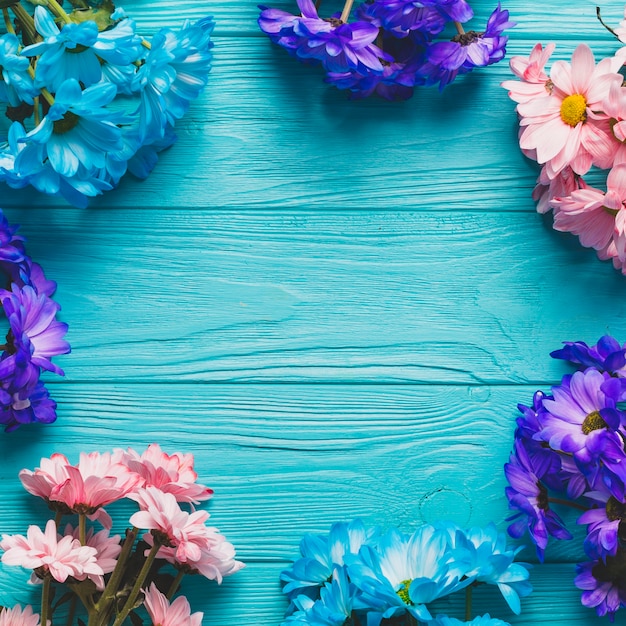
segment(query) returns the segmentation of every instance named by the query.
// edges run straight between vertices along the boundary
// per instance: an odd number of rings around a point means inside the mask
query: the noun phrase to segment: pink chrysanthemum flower
[[[547,212],[553,208],[559,208],[550,204],[553,199],[567,196],[579,189],[588,188],[582,177],[576,175],[570,167],[566,167],[553,178],[549,178],[546,172],[546,167],[544,166],[541,171],[532,194],[533,199],[537,202],[537,212],[542,214]]]
[[[32,606],[26,605],[22,611],[21,606],[17,605],[11,608],[3,608],[0,613],[0,626],[40,626],[39,614],[33,613]]]
[[[112,573],[117,563],[117,559],[121,551],[120,535],[109,536],[109,532],[106,528],[94,534],[94,528],[89,528],[86,533],[85,541],[85,545],[92,547],[96,550],[96,562],[104,574]],[[103,575],[97,574],[85,574],[80,580],[87,578],[93,581],[99,591],[104,589],[104,580]],[[77,540],[79,539],[79,528],[73,528],[69,523],[65,528],[65,535],[70,536]]]
[[[121,453],[114,454],[93,452],[89,454],[81,453],[79,463],[75,466],[70,464],[65,455],[55,454],[49,459],[41,459],[40,467],[33,472],[27,469],[21,470],[19,476],[25,488],[31,493],[45,499],[53,510],[66,514],[73,513],[84,513],[92,520],[97,520],[106,528],[111,529],[112,519],[102,507],[125,497],[142,483],[141,477],[131,471],[121,461]]]
[[[572,192],[568,197],[552,199],[552,204],[559,209],[555,214],[554,228],[559,231],[570,232],[578,236],[582,245],[598,250],[603,258],[615,255],[622,262],[626,260],[626,164],[621,164],[614,167],[609,173],[607,179],[607,192],[605,193],[598,189],[590,187]],[[609,253],[609,247],[615,252]]]
[[[526,102],[538,97],[542,97],[551,94],[552,85],[548,76],[543,69],[555,48],[555,44],[549,43],[544,50],[541,43],[537,43],[528,57],[515,56],[510,59],[510,69],[522,81],[513,80],[505,81],[500,85],[509,91],[508,96],[517,103]]]
[[[37,583],[47,574],[59,582],[64,582],[69,577],[80,579],[88,575],[103,575],[102,569],[96,562],[97,549],[89,546],[81,546],[79,541],[71,536],[65,536],[59,539],[54,520],[49,520],[43,533],[39,527],[33,525],[29,526],[26,537],[19,535],[2,535],[0,546],[5,552],[2,556],[2,562],[8,565],[16,565],[33,570],[30,583]]]
[[[171,603],[167,600],[166,596],[159,591],[154,583],[151,583],[150,588],[144,592],[144,604],[150,618],[153,626],[201,626],[203,613],[199,612],[191,614],[191,609],[188,601],[184,596],[180,596]]]
[[[158,444],[152,444],[140,455],[130,448],[126,451],[122,451],[124,464],[132,471],[140,475],[144,481],[139,486],[145,488],[151,486],[155,487],[164,492],[173,494],[178,502],[187,502],[195,504],[208,499],[213,495],[213,490],[203,485],[196,483],[197,475],[194,469],[194,458],[192,454],[176,453],[169,455],[162,451]],[[128,494],[129,498],[136,499],[135,494]]]
[[[213,528],[207,528],[207,533],[204,542],[198,544],[200,549],[199,558],[186,558],[185,562],[177,558],[177,549],[168,547],[161,547],[156,557],[164,559],[186,573],[193,574],[200,574],[210,580],[216,580],[220,585],[223,578],[237,572],[246,565],[242,562],[235,560],[236,553],[233,545],[229,542]],[[147,535],[145,539],[148,544],[152,546],[153,542],[151,535]]]
[[[538,162],[546,165],[548,177],[553,178],[569,165],[578,175],[584,175],[593,164],[603,168],[610,168],[613,151],[613,140],[598,115],[590,113],[600,110],[612,84],[622,85],[623,77],[616,71],[621,64],[614,58],[604,58],[597,66],[592,52],[588,46],[580,44],[573,53],[571,65],[563,61],[553,63],[550,74],[552,93],[517,104],[517,110],[521,118],[520,147],[524,150],[535,150]]]
[[[190,513],[182,510],[176,500],[175,496],[169,493],[165,493],[154,487],[137,490],[137,501],[141,510],[131,516],[130,522],[134,527],[150,530],[159,543],[165,546],[175,548],[176,557],[179,562],[184,562],[189,559],[197,560],[201,557],[200,546],[204,543],[208,528],[203,524],[209,518],[209,513],[205,511],[197,511]]]

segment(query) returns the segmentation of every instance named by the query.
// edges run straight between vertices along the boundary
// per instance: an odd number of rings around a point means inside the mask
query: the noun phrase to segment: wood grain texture
[[[129,446],[142,451],[149,442],[158,442],[168,451],[179,450],[194,453],[199,479],[216,490],[210,505],[212,521],[237,546],[243,561],[274,561],[291,559],[304,532],[326,532],[333,522],[361,517],[368,523],[385,527],[398,526],[408,533],[420,523],[448,519],[462,526],[484,525],[493,520],[504,533],[510,513],[503,493],[506,483],[502,469],[510,454],[518,402],[531,403],[534,388],[518,386],[314,385],[198,385],[189,384],[117,385],[54,384],[54,394],[61,408],[58,422],[48,428],[23,428],[11,437],[0,438],[3,494],[0,511],[4,532],[23,532],[24,518],[33,512],[45,518],[44,503],[25,493],[17,477],[20,468],[37,468],[40,458],[60,451],[76,462],[80,452]],[[576,542],[553,542],[546,553],[551,561],[576,561],[582,558],[580,532]],[[557,507],[575,532],[577,512]],[[119,508],[120,533],[133,505]],[[526,560],[536,560],[530,546],[523,555]]]
[[[70,381],[327,381],[447,383],[556,383],[567,367],[548,356],[566,340],[594,341],[606,332],[626,338],[623,292],[624,280],[609,264],[598,261],[593,251],[582,249],[572,236],[552,232],[549,221],[533,213],[438,212],[270,210],[257,212],[161,210],[67,210],[8,210],[9,219],[23,223],[30,251],[60,285],[57,296],[71,330],[72,354],[59,359]]]
[[[569,368],[547,356],[565,340],[593,341],[606,332],[626,341],[625,279],[570,237],[551,231],[551,218],[538,216],[530,195],[539,169],[519,153],[514,105],[499,84],[512,77],[506,63],[470,74],[443,92],[421,88],[409,102],[353,101],[324,83],[318,69],[299,65],[257,30],[257,2],[130,0],[123,4],[143,35],[212,13],[216,18],[214,64],[208,87],[177,127],[179,139],[144,183],[129,177],[82,212],[33,191],[1,189],[0,204],[11,222],[22,222],[30,253],[60,285],[57,294],[74,352],[57,360],[68,376],[50,385],[59,406],[59,422],[47,428],[27,428],[0,439],[0,533],[23,533],[28,522],[44,523],[48,513],[42,503],[24,493],[16,473],[58,450],[76,460],[80,451],[161,443],[164,449],[194,452],[200,480],[215,488],[211,521],[234,543],[248,567],[219,588],[194,578],[186,586],[193,608],[205,611],[205,625],[278,626],[285,609],[278,574],[296,554],[304,532],[327,532],[332,521],[355,518],[408,531],[420,522],[448,518],[465,525],[495,521],[504,531],[508,514],[502,469],[511,448],[517,402],[529,402],[535,389],[554,385]],[[573,580],[583,528],[575,528],[576,513],[562,511],[577,539],[548,546],[547,563],[532,570],[535,593],[524,601],[521,617],[512,616],[495,590],[478,589],[474,607],[516,624],[595,626],[606,622],[582,607]],[[527,55],[536,41],[557,41],[556,59],[568,59],[579,41],[589,42],[598,56],[614,53],[617,46],[595,19],[595,2],[509,0],[505,6],[519,25],[511,32],[509,55]],[[0,604],[31,601],[31,589],[24,589],[25,572],[0,566]],[[489,0],[473,1],[479,28],[495,6]],[[601,7],[606,20],[616,25],[623,16],[621,3]],[[133,506],[121,504],[111,509],[120,532]],[[271,6],[294,11],[295,1],[277,0]],[[439,608],[461,617],[460,601]],[[534,562],[534,550],[528,546],[521,557]]]

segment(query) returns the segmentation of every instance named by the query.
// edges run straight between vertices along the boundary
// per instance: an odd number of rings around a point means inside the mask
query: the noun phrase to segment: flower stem
[[[346,0],[344,6],[343,10],[340,17],[340,21],[343,23],[347,23],[352,8],[353,2],[353,0]]]
[[[68,613],[67,626],[72,626],[76,609],[77,603],[77,596],[73,595],[71,599]]]
[[[107,613],[111,601],[114,600],[121,581],[128,558],[132,549],[139,530],[138,528],[134,527],[131,529],[127,529],[125,539],[121,551],[114,569],[110,578],[106,585],[102,595],[94,607],[95,613]]]
[[[7,8],[3,8],[2,10],[6,29],[8,33],[15,35],[15,31]]]
[[[472,586],[470,585],[465,588],[465,621],[469,622],[471,620],[472,612]]]
[[[57,1],[58,0],[47,0],[47,5],[50,9],[56,16],[60,18],[67,24],[73,23],[71,17],[67,13]]]
[[[589,509],[583,505],[563,499],[559,498],[548,497],[548,502],[550,503],[559,504],[580,510],[586,511]]]
[[[147,577],[158,552],[161,546],[155,537],[154,543],[142,568],[138,575],[134,585],[122,609],[116,618],[112,626],[120,626],[134,607],[136,600]]]
[[[86,545],[86,515],[83,513],[79,513],[79,540],[81,545],[84,546]]]
[[[48,573],[44,576],[42,593],[41,606],[41,623],[45,625],[47,624],[47,621],[49,612],[50,590],[52,576]]]
[[[18,3],[10,7],[23,30],[25,35],[26,43],[34,43],[41,39],[40,38],[36,30],[34,20],[32,16]]]
[[[596,6],[596,14],[597,18],[601,24],[603,26],[611,33],[617,38],[619,39],[619,37],[615,31],[604,22],[601,16],[601,11],[599,6]]]
[[[170,586],[170,587],[166,595],[167,599],[170,601],[178,589],[183,578],[186,573],[181,569],[179,569],[177,575]]]
[[[55,523],[57,530],[59,529],[60,525],[63,515],[61,511],[57,511],[55,514]]]
[[[461,35],[465,34],[465,31],[462,24],[460,22],[456,21],[453,22],[458,34]]]

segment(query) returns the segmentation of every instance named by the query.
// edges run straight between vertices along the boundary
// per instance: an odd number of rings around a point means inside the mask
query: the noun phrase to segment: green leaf
[[[112,0],[105,0],[98,8],[76,9],[70,13],[70,17],[74,23],[82,23],[86,21],[94,21],[97,25],[100,32],[106,30],[115,24],[114,20],[111,19],[111,15],[115,10],[115,6]]]

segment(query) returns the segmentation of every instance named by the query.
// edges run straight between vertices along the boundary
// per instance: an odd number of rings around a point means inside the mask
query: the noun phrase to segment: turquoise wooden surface
[[[0,439],[1,471],[0,531],[24,533],[26,521],[44,522],[45,509],[21,490],[16,472],[59,450],[76,460],[79,451],[160,443],[165,449],[194,452],[200,479],[216,490],[209,508],[214,522],[235,545],[247,568],[218,587],[193,579],[186,584],[194,610],[205,610],[205,624],[279,625],[286,603],[279,592],[278,573],[295,555],[304,532],[326,532],[332,521],[360,516],[369,522],[409,529],[422,522],[446,517],[465,525],[496,521],[504,531],[508,513],[502,469],[510,451],[517,402],[529,402],[535,389],[554,385],[568,368],[547,355],[565,340],[593,341],[606,332],[626,341],[625,279],[569,236],[552,231],[550,217],[537,216],[530,194],[537,172],[519,153],[514,107],[498,84],[510,76],[506,62],[468,76],[444,92],[420,90],[406,103],[352,102],[323,83],[317,70],[296,64],[257,32],[255,3],[190,1],[186,3],[128,1],[124,6],[146,31],[212,13],[216,19],[214,68],[207,89],[178,127],[179,140],[145,183],[128,179],[82,211],[29,191],[2,190],[2,208],[28,239],[29,251],[59,284],[58,295],[74,352],[57,360],[68,376],[50,383],[59,405],[59,422],[48,428],[26,428]],[[514,617],[495,593],[477,594],[476,606],[515,624],[600,624],[591,611],[582,608],[572,583],[580,542],[552,544],[544,564],[533,569],[534,594],[522,602],[522,616]],[[511,34],[509,54],[527,54],[535,41],[557,41],[556,58],[568,58],[577,42],[588,41],[599,56],[616,49],[596,20],[594,2],[512,0],[506,5],[519,25]],[[0,603],[29,602],[32,591],[19,586],[15,568],[0,568]],[[622,19],[621,4],[602,7],[606,20]],[[481,20],[494,8],[484,0],[472,2]]]

